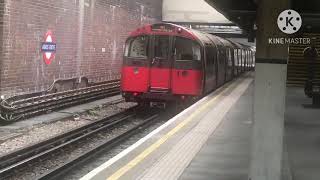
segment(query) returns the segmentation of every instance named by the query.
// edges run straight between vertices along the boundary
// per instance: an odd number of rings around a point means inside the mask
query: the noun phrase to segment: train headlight
[[[138,74],[139,74],[139,69],[138,68],[134,68],[134,71],[133,71],[135,75]]]

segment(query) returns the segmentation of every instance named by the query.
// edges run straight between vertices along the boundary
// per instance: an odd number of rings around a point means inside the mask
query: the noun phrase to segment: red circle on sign
[[[43,58],[46,64],[49,65],[53,62],[52,61],[55,57],[55,52],[43,52]],[[52,31],[49,30],[46,34],[45,37],[44,42],[48,42],[46,43],[50,42],[54,43],[55,41],[55,39],[54,39]]]

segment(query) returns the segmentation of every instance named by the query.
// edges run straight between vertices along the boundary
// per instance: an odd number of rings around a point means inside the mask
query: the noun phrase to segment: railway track
[[[7,179],[28,168],[33,167],[47,160],[57,157],[75,147],[78,145],[87,145],[85,142],[96,136],[101,136],[102,133],[110,133],[110,129],[122,126],[131,120],[137,118],[137,112],[139,107],[133,107],[122,113],[117,114],[107,118],[105,118],[64,134],[17,151],[0,157],[0,179]],[[128,138],[139,131],[145,129],[143,128],[151,124],[158,116],[158,112],[148,112],[139,123],[122,133],[110,139],[106,139],[95,147],[88,150],[73,158],[68,160],[54,169],[43,174],[36,179],[56,179],[74,167],[93,157],[102,150],[105,151],[117,145],[122,141]]]
[[[34,116],[48,112],[80,104],[103,98],[112,96],[116,95],[120,93],[120,80],[113,80],[83,88],[61,92],[55,93],[43,94],[45,95],[38,94],[35,96],[28,97],[20,99],[16,97],[9,98],[1,101],[0,106],[0,124],[5,124]]]

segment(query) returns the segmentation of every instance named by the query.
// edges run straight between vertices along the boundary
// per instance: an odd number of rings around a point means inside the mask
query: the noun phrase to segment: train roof
[[[245,45],[231,40],[226,39],[231,43],[232,43],[235,49],[248,49],[248,46]]]
[[[135,36],[153,34],[168,35],[177,34],[177,35],[189,38],[189,39],[198,40],[197,36],[190,31],[191,30],[187,28],[182,26],[170,23],[159,23],[155,24],[152,24],[146,25],[142,27],[137,29],[129,34],[131,35],[129,36]]]
[[[204,32],[182,26],[176,24],[170,23],[157,23],[155,24],[151,24],[141,27],[130,33],[130,36],[135,36],[152,34],[169,35],[175,34],[184,37],[201,42],[204,44],[207,43],[214,43],[219,46],[223,46],[232,48],[237,49],[243,49],[252,50],[252,47],[242,44],[214,35]]]

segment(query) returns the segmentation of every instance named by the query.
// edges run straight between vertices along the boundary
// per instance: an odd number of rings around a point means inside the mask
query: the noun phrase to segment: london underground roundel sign
[[[44,42],[42,43],[41,47],[41,51],[43,55],[43,58],[45,62],[47,65],[51,64],[53,60],[55,57],[56,50],[56,46],[55,39],[54,39],[52,31],[48,31],[45,36]]]

